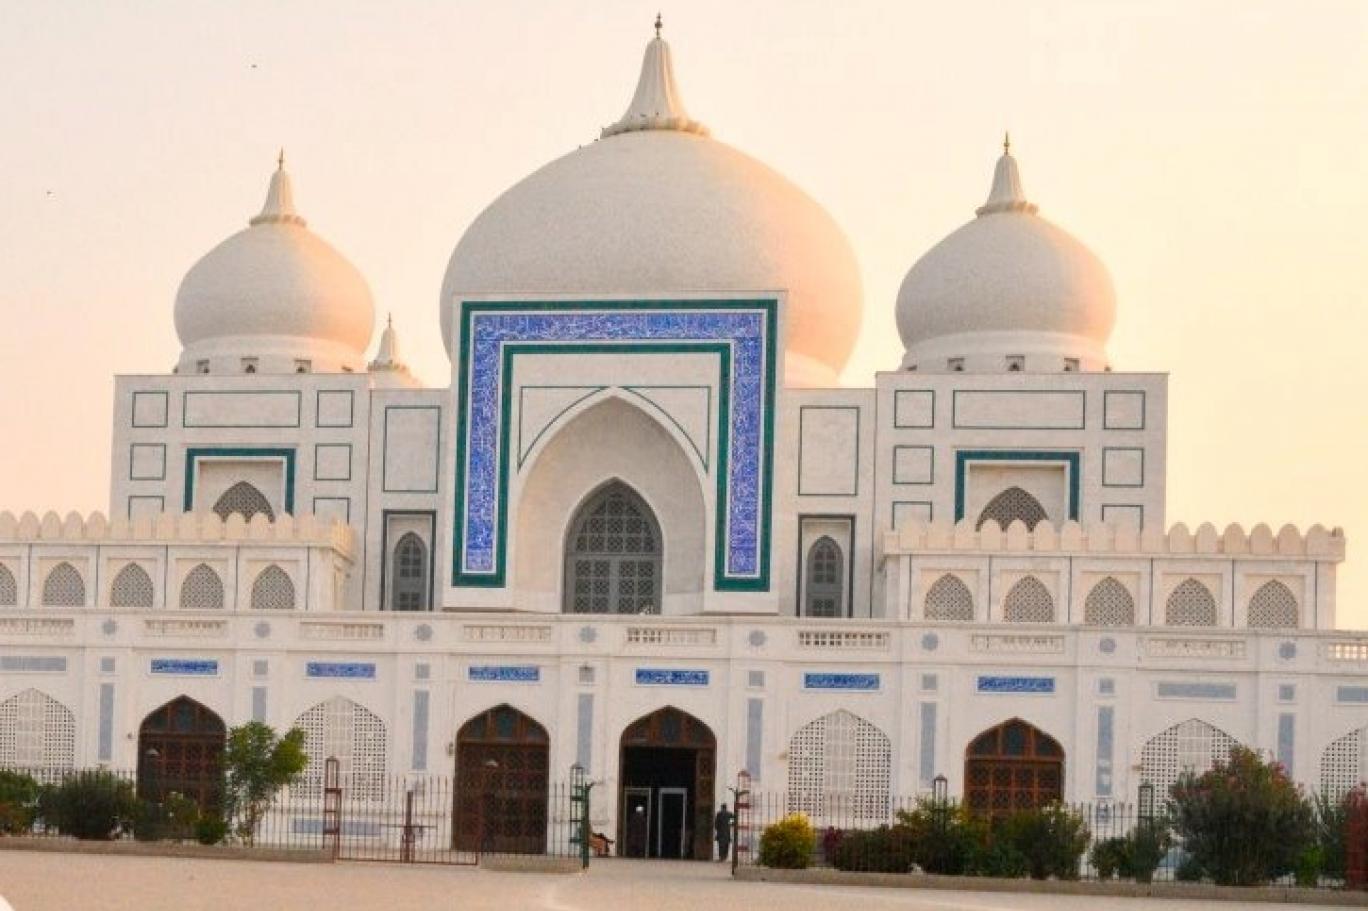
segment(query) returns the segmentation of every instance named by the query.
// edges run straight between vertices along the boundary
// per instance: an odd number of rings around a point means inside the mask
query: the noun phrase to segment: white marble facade
[[[232,724],[256,717],[287,728],[324,704],[365,719],[372,769],[451,773],[465,721],[505,704],[545,727],[554,779],[578,761],[606,783],[597,821],[610,828],[622,792],[620,739],[633,720],[671,705],[712,729],[720,781],[745,769],[767,789],[838,788],[914,795],[945,774],[954,793],[966,791],[967,749],[982,732],[1019,718],[1062,747],[1061,797],[1132,801],[1139,786],[1210,762],[1224,743],[1243,742],[1281,758],[1308,787],[1342,790],[1368,774],[1368,635],[1336,628],[1335,571],[1346,550],[1341,531],[1166,525],[1167,376],[1113,369],[1104,351],[1116,305],[1104,267],[1080,243],[1037,215],[1005,150],[978,216],[913,266],[895,308],[908,356],[865,388],[837,387],[863,308],[850,248],[821,208],[776,173],[715,140],[680,108],[667,44],[651,41],[633,108],[600,139],[515,186],[476,221],[451,258],[439,311],[453,367],[449,386],[423,389],[404,369],[392,326],[367,369],[373,307],[363,279],[298,216],[282,164],[261,214],[190,273],[176,303],[185,350],[174,372],[117,378],[109,517],[0,517],[0,765],[136,766],[139,723],[161,704],[186,695]],[[687,189],[643,198],[632,181],[658,181]],[[892,325],[891,307],[873,301],[865,318]],[[837,776],[830,765],[852,750],[853,773]],[[573,225],[544,216],[563,204]]]

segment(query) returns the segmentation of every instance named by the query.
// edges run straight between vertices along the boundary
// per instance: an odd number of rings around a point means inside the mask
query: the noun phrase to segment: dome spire
[[[707,135],[708,131],[701,123],[689,117],[681,98],[674,76],[670,46],[660,35],[663,24],[659,13],[654,24],[655,36],[647,45],[638,84],[628,109],[618,121],[602,130],[601,139],[622,133],[649,130],[669,130]]]
[[[294,224],[302,227],[307,224],[306,220],[296,212],[294,205],[291,177],[284,167],[285,153],[282,146],[278,154],[276,171],[271,176],[266,199],[261,212],[250,220],[248,224],[255,225],[273,223]]]
[[[996,164],[989,196],[985,204],[975,211],[978,216],[1003,212],[1025,212],[1031,215],[1037,211],[1037,206],[1029,202],[1025,197],[1017,164],[1011,153],[1010,133],[1004,133],[1003,152]]]

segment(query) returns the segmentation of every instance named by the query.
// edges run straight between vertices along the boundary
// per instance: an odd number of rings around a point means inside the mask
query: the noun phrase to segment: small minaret
[[[654,23],[655,37],[648,42],[637,87],[627,110],[619,120],[601,131],[601,139],[624,133],[652,130],[669,130],[708,135],[708,129],[698,121],[690,118],[684,106],[674,75],[670,46],[661,36],[662,22],[658,14]]]
[[[375,358],[367,365],[375,388],[416,388],[420,385],[400,358],[397,337],[392,321],[392,315],[388,315],[386,326],[381,335]]]
[[[1004,134],[1003,152],[996,164],[989,196],[985,204],[976,210],[976,215],[981,216],[1003,212],[1024,212],[1033,215],[1037,210],[1037,206],[1026,199],[1016,161],[1011,154],[1010,134]]]

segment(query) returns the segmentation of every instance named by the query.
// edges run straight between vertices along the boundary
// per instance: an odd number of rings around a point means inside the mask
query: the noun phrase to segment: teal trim
[[[935,409],[936,391],[931,389],[896,389],[893,393],[893,427],[897,429],[933,429],[935,424]],[[900,403],[903,396],[929,396],[930,400],[929,412],[930,416],[929,423],[902,423],[899,418],[900,414]]]
[[[1104,390],[1103,395],[1103,428],[1107,430],[1145,430],[1147,419],[1147,394],[1145,390]],[[1133,397],[1137,395],[1140,399],[1140,424],[1132,424],[1112,423],[1110,409],[1110,404],[1112,397]]]
[[[705,471],[710,470],[710,460],[709,455],[712,443],[711,424],[712,404],[711,400],[712,390],[710,386],[679,384],[681,385],[637,385],[620,387],[625,391],[637,396],[649,404],[672,423],[695,451]],[[702,389],[705,393],[707,418],[704,424],[706,434],[703,447],[701,451],[690,435],[666,409],[648,396],[643,394],[641,390],[656,390],[658,389]]]
[[[956,452],[955,485],[955,522],[964,518],[965,498],[965,486],[968,464],[972,462],[1029,462],[1062,463],[1068,467],[1069,483],[1069,519],[1077,521],[1079,516],[1080,466],[1080,453],[1075,451],[999,450],[966,450]]]
[[[201,458],[281,458],[285,465],[285,512],[292,515],[294,510],[295,470],[296,452],[294,448],[214,447],[199,447],[186,449],[183,511],[192,512],[196,463]]]
[[[581,402],[608,387],[604,386],[562,386],[529,385],[519,387],[519,417],[516,447],[518,452],[517,464],[520,469],[527,453],[532,449],[551,426],[562,416]],[[573,400],[554,415],[534,436],[525,449],[522,444],[524,394],[529,389],[566,389],[587,390],[585,394]]]
[[[762,476],[759,493],[759,574],[752,578],[727,578],[725,572],[726,479],[730,405],[730,344],[723,344],[725,362],[719,379],[717,541],[715,545],[714,590],[768,591],[772,526],[772,491],[776,372],[777,301],[773,299],[727,300],[588,301],[466,301],[461,303],[458,365],[470,364],[471,321],[476,313],[514,310],[572,312],[577,309],[648,311],[742,309],[763,308],[765,321],[764,420],[762,431]],[[452,586],[501,588],[505,585],[507,516],[509,395],[502,395],[498,486],[496,572],[485,574],[466,573],[461,570],[470,370],[457,370],[457,411],[452,558]],[[617,345],[619,354],[628,349],[640,352],[669,351],[672,345],[688,343],[642,341],[619,343],[578,342],[530,345],[531,351],[593,352],[594,347],[603,344]],[[511,379],[511,344],[501,346],[503,388],[508,390]],[[707,343],[698,343],[686,350],[707,350]]]
[[[797,482],[797,496],[818,496],[857,497],[859,493],[859,486],[861,446],[861,408],[857,405],[799,405],[799,416]],[[847,492],[808,492],[803,489],[803,455],[805,446],[804,437],[804,421],[806,412],[812,410],[839,411],[855,411],[855,450],[852,465],[852,477],[851,490]]]
[[[1145,484],[1145,451],[1143,447],[1102,447],[1102,486],[1112,488],[1143,488]],[[1139,453],[1140,461],[1140,480],[1136,483],[1113,483],[1108,480],[1108,455],[1113,452],[1122,453],[1126,452]]]

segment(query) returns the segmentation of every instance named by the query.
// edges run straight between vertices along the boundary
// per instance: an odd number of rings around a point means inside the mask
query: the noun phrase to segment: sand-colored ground
[[[611,911],[639,909],[670,911],[796,911],[813,908],[822,911],[948,911],[1120,911],[1148,907],[1171,911],[1236,911],[1232,903],[1145,900],[1047,895],[1015,895],[732,882],[723,864],[600,861],[585,875],[502,873],[474,869],[346,863],[334,865],[75,855],[0,851],[0,893],[16,911],[323,911],[538,911]],[[1258,905],[1269,911],[1310,906]]]

